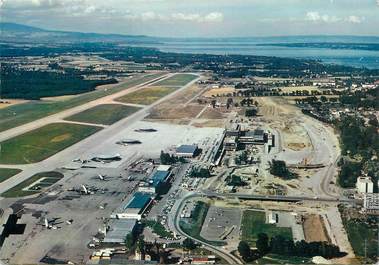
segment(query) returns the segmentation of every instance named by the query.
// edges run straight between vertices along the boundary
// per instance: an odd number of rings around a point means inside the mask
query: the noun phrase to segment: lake
[[[166,52],[189,53],[195,53],[199,54],[203,53],[214,54],[239,54],[246,55],[269,56],[313,59],[320,60],[326,63],[330,63],[346,65],[357,67],[365,67],[373,69],[379,69],[379,51],[358,50],[346,49],[312,48],[283,47],[273,46],[256,46],[257,42],[233,42],[229,41],[221,42],[209,42],[201,41],[197,42],[191,41],[167,41],[159,44],[140,45],[146,47],[154,47]]]

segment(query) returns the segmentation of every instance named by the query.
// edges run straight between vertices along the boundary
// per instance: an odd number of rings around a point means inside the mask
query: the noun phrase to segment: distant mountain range
[[[159,44],[178,41],[206,43],[225,43],[232,42],[256,44],[264,44],[281,43],[283,44],[294,43],[298,45],[306,43],[338,43],[336,44],[347,43],[358,44],[362,43],[379,44],[379,36],[364,36],[322,35],[300,36],[284,36],[262,37],[242,37],[220,38],[174,38],[156,37],[141,35],[108,34],[96,33],[89,33],[53,30],[46,30],[41,28],[25,25],[13,23],[2,22],[0,25],[1,32],[0,41],[7,42],[23,42],[28,43],[32,42],[39,43],[49,43],[90,42],[109,42],[118,43],[141,44]]]
[[[0,25],[1,32],[0,41],[13,42],[31,42],[42,43],[47,42],[51,43],[54,42],[58,43],[71,42],[118,42],[141,43],[152,43],[157,42],[152,38],[147,36],[139,35],[106,34],[94,33],[73,32],[69,31],[46,30],[41,28],[25,25],[13,23],[2,22]]]

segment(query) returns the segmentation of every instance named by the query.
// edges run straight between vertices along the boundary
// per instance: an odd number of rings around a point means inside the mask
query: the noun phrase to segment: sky
[[[215,0],[211,1],[207,0],[0,0],[2,21],[25,24],[48,29],[87,32],[128,34],[133,35],[145,35],[167,37],[237,37],[260,36],[309,35],[372,35],[379,36],[379,0]]]

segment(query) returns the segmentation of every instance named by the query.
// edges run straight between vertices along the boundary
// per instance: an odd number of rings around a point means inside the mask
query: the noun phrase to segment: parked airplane
[[[108,181],[113,178],[102,174],[99,174],[93,178],[103,181]]]
[[[138,140],[132,139],[125,139],[121,140],[115,143],[117,144],[124,145],[124,146],[137,144],[141,144],[142,142]]]
[[[47,229],[51,229],[55,230],[59,228],[61,228],[56,225],[63,223],[64,222],[57,222],[60,218],[61,217],[55,218],[54,218],[50,220],[46,218],[43,219],[43,223],[37,225],[41,225]]]

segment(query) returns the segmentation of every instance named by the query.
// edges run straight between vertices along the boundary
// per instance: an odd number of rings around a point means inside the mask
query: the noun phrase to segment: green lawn
[[[57,123],[52,123],[26,133],[4,141],[0,143],[1,147],[0,156],[0,164],[23,164],[39,162],[76,143],[101,129],[100,127],[80,125],[79,124]]]
[[[95,91],[83,94],[70,99],[55,102],[37,101],[33,101],[8,107],[6,108],[0,109],[0,132],[10,129],[46,116],[51,115],[70,108],[81,105],[87,102],[92,101],[105,96],[110,95],[139,84],[150,81],[165,74],[157,73],[159,74],[153,74],[135,77],[125,82],[124,84],[116,86],[110,89],[99,89]]]
[[[150,87],[147,87],[134,92],[119,98],[116,100],[125,103],[127,103],[149,105],[153,103],[163,97],[173,92],[178,88],[176,87],[158,87],[154,86]]]
[[[367,252],[367,256],[373,258],[379,256],[378,249],[378,243],[379,245],[378,236],[378,227],[372,226],[371,227],[367,224],[360,220],[356,219],[352,219],[350,220],[344,220],[344,225],[348,235],[349,240],[353,248],[356,255],[361,257],[365,257],[365,242],[366,240]]]
[[[0,169],[0,183],[13,176],[21,172],[23,170],[17,169],[1,168]]]
[[[202,241],[206,242],[213,245],[220,246],[225,245],[225,243],[221,241],[211,241],[207,240],[200,236],[200,233],[209,208],[209,206],[206,202],[199,201],[196,206],[192,213],[192,214],[191,218],[187,218],[184,220],[180,220],[179,224],[183,231],[187,234]]]
[[[143,222],[146,226],[151,228],[156,235],[168,238],[173,238],[173,233],[170,231],[166,230],[166,228],[160,223],[156,221],[150,220],[144,220]]]
[[[22,190],[25,188],[29,186],[38,180],[42,178],[46,178],[46,179],[42,181],[46,183],[45,184],[41,184],[40,187],[45,188],[55,183],[64,177],[62,173],[52,171],[50,172],[44,172],[38,173],[32,176],[26,180],[15,186],[2,194],[1,195],[1,196],[10,198],[11,197],[19,197],[26,196],[38,193],[41,191],[39,190]]]
[[[127,106],[119,104],[102,104],[104,105],[99,105],[79,113],[69,117],[65,118],[65,120],[75,121],[82,122],[98,124],[110,125],[136,112],[142,108],[131,106]]]
[[[241,240],[246,241],[254,245],[256,240],[259,233],[265,233],[270,237],[277,235],[281,235],[287,238],[292,239],[292,233],[291,228],[287,228],[279,227],[273,224],[265,224],[265,212],[257,211],[247,210],[243,212],[241,224],[242,233],[241,236]]]
[[[190,74],[176,74],[176,75],[158,82],[153,85],[155,86],[182,86],[197,78],[198,76]]]

